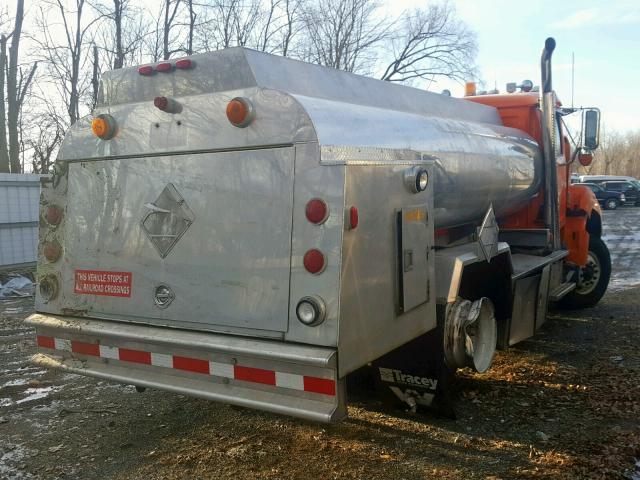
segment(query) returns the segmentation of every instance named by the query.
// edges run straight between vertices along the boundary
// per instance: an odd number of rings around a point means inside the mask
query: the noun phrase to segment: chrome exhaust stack
[[[555,139],[556,131],[556,98],[552,86],[552,79],[551,58],[557,42],[550,36],[545,42],[541,57],[541,88],[542,131],[544,160],[545,202],[544,217],[546,226],[552,234],[550,249],[554,251],[561,248],[558,205],[557,169],[554,147],[556,141],[561,141],[561,139]]]

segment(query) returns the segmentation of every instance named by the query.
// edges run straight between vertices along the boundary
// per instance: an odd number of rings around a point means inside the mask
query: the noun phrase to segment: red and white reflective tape
[[[168,368],[242,381],[262,384],[320,394],[335,396],[336,392],[335,380],[258,368],[217,362],[206,360],[174,355],[136,350],[47,336],[37,335],[37,343],[39,347],[55,350],[72,352],[84,355]]]

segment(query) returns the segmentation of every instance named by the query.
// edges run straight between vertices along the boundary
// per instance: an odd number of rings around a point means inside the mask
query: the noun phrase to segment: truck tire
[[[572,309],[578,309],[591,307],[597,304],[606,291],[609,283],[611,272],[611,261],[609,251],[603,240],[599,236],[590,235],[589,248],[587,265],[581,268],[579,274],[579,280],[575,289],[568,294],[561,300],[560,305],[565,308]]]
[[[618,207],[618,203],[617,199],[613,198],[610,198],[605,201],[605,208],[609,210],[614,210]]]

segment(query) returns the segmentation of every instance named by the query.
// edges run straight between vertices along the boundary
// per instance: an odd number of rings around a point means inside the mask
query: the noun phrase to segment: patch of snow
[[[4,478],[16,480],[27,480],[36,478],[28,472],[20,471],[15,464],[23,462],[30,457],[38,453],[38,451],[36,450],[29,449],[20,444],[3,444],[0,448],[0,478]]]
[[[12,380],[9,381],[1,385],[0,384],[0,388],[15,386],[26,385],[29,381],[29,379],[19,378],[18,379]]]
[[[24,393],[28,396],[16,401],[15,404],[20,404],[45,398],[57,390],[52,386],[45,387],[31,388],[26,389]]]

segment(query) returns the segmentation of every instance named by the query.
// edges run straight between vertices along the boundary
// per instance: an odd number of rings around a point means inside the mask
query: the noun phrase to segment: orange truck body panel
[[[567,164],[557,165],[559,218],[562,240],[569,252],[567,261],[583,267],[587,262],[589,235],[585,225],[594,210],[601,214],[599,204],[589,188],[570,185],[570,163],[571,155],[569,143],[565,136],[564,153]],[[504,95],[488,95],[465,97],[466,100],[496,107],[504,125],[524,131],[533,137],[542,150],[542,121],[538,93],[515,93]],[[542,213],[544,194],[542,187],[538,194],[522,209],[500,220],[500,226],[507,229],[545,228]]]

